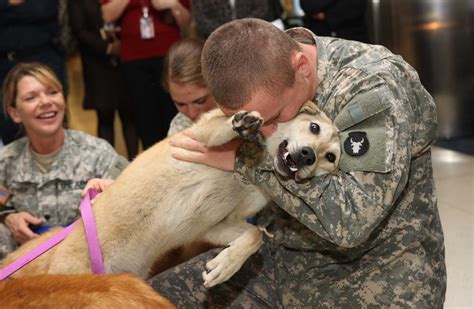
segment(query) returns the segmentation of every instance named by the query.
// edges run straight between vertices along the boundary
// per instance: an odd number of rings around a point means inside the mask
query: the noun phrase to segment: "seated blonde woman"
[[[106,141],[78,131],[65,129],[63,125],[66,108],[62,85],[51,69],[41,63],[21,63],[10,70],[5,80],[3,90],[4,108],[13,121],[21,126],[26,136],[0,148],[0,259],[19,245],[35,237],[50,226],[71,224],[77,218],[82,189],[89,180],[96,177],[114,179],[127,166],[128,161],[117,153]]]

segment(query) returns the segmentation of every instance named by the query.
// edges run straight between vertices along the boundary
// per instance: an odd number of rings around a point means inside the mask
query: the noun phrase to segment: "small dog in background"
[[[228,280],[261,245],[262,234],[259,228],[246,222],[245,218],[253,216],[267,204],[269,198],[255,186],[244,184],[233,178],[231,173],[212,168],[204,165],[181,161],[172,158],[168,141],[164,140],[141,154],[126,168],[113,184],[94,201],[94,212],[106,273],[130,272],[146,279],[153,264],[174,248],[201,241],[216,246],[225,247],[217,256],[206,264],[207,271],[203,270],[204,286],[210,287]],[[268,153],[274,157],[274,169],[282,176],[300,182],[322,173],[336,172],[341,152],[337,130],[326,115],[312,102],[304,103],[299,113],[293,120],[280,124],[276,132],[266,141]],[[82,223],[80,221],[65,240],[16,273],[15,278],[43,274],[71,274],[92,273]],[[221,145],[237,137],[255,139],[263,120],[257,112],[239,112],[229,119],[220,110],[216,109],[204,115],[191,129],[195,138],[211,147]],[[50,232],[21,247],[6,258],[2,264],[6,265],[32,249],[34,245],[52,236]]]
[[[145,282],[131,274],[98,275],[86,274],[79,275],[41,275],[21,278],[0,282],[0,308],[98,308],[121,308],[125,309],[134,308],[165,309],[176,308],[173,304],[157,293]]]

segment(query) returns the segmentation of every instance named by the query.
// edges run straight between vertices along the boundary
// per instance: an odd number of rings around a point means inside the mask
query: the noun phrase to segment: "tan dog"
[[[150,286],[140,279],[130,274],[100,275],[83,274],[81,275],[43,275],[21,278],[0,282],[0,308],[115,308],[147,308],[154,309],[158,308],[167,309],[176,307],[154,291]]]
[[[254,186],[245,185],[233,178],[231,173],[198,164],[179,161],[171,157],[168,141],[164,140],[138,156],[106,191],[94,201],[94,211],[106,272],[111,273],[131,272],[145,279],[154,262],[175,247],[184,246],[195,241],[202,241],[218,246],[228,246],[206,265],[208,272],[203,272],[204,286],[211,287],[228,279],[238,270],[248,257],[257,251],[262,241],[261,232],[256,226],[246,223],[245,218],[254,215],[267,204],[268,198]],[[312,177],[317,174],[336,171],[340,153],[340,146],[337,131],[329,119],[312,103],[306,103],[295,119],[278,126],[278,130],[267,142],[268,152],[275,157],[275,170],[283,176],[293,178],[299,181]],[[28,276],[39,274],[70,274],[91,273],[91,268],[82,224],[78,224],[64,241],[15,274],[15,277]],[[224,116],[220,110],[214,110],[204,115],[192,129],[195,137],[209,146],[221,145],[240,135],[246,138],[255,138],[263,121],[258,113],[239,112],[230,119]],[[29,242],[7,257],[3,264],[9,263],[31,249]],[[34,242],[42,241],[49,236],[45,234]]]

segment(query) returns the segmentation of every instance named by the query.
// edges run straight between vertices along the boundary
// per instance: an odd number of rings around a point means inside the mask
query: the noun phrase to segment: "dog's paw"
[[[233,130],[239,133],[239,134],[243,139],[251,141],[255,140],[257,138],[259,130],[262,125],[264,121],[259,112],[253,111],[254,112],[240,111],[233,116],[232,122]]]
[[[240,269],[245,259],[242,260],[243,256],[241,256],[234,251],[230,246],[222,251],[213,259],[206,263],[206,267],[207,271],[203,272],[204,286],[207,288],[209,288],[226,281]]]

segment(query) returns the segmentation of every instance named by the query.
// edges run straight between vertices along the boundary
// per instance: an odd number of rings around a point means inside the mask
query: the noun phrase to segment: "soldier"
[[[228,281],[208,290],[204,288],[201,274],[205,269],[205,263],[216,251],[208,252],[153,278],[151,283],[155,289],[181,307],[194,307],[343,308],[391,307],[404,308],[442,308],[446,289],[446,277],[443,234],[436,203],[430,146],[436,138],[437,122],[435,106],[432,98],[421,84],[413,68],[383,47],[335,38],[318,37],[305,28],[293,28],[284,33],[265,21],[253,19],[240,19],[218,28],[206,41],[202,57],[203,74],[210,91],[220,108],[229,116],[240,110],[259,111],[266,121],[261,131],[265,138],[272,134],[278,124],[292,119],[305,101],[312,100],[333,120],[340,132],[342,153],[339,171],[335,174],[317,176],[303,183],[281,177],[271,169],[271,156],[267,154],[259,161],[251,154],[259,145],[244,143],[238,148],[229,146],[225,150],[206,148],[190,137],[172,141],[174,157],[232,171],[244,182],[254,184],[270,195],[275,203],[263,217],[273,218],[273,238],[266,237],[262,248],[244,264],[238,273]]]
[[[0,149],[0,259],[21,244],[37,236],[37,228],[56,225],[68,225],[77,218],[81,191],[88,180],[95,177],[108,178],[115,178],[128,164],[127,160],[121,156],[105,141],[78,131],[64,129],[63,122],[66,108],[61,84],[57,77],[47,66],[37,63],[20,63],[11,70],[5,79],[4,88],[5,109],[14,122],[22,125],[26,136]]]

